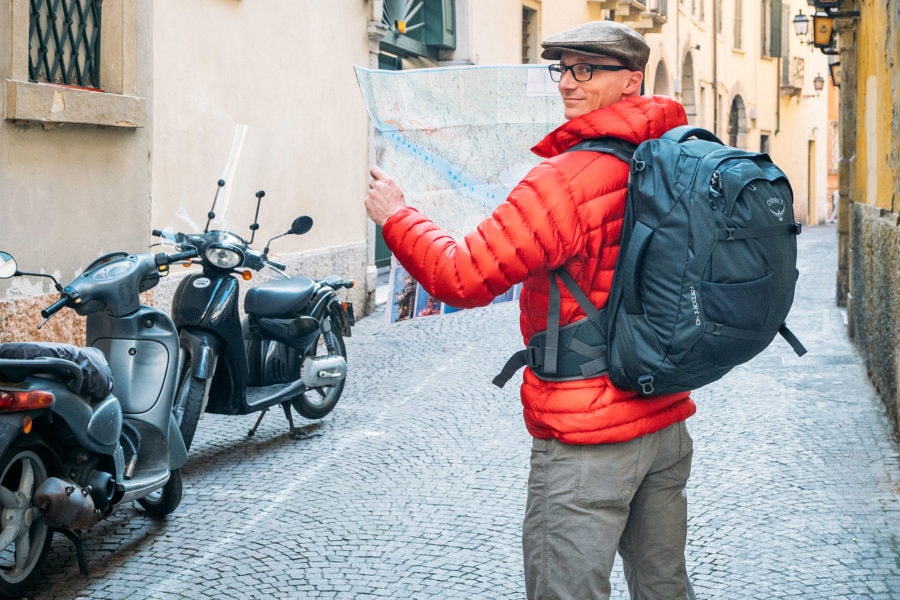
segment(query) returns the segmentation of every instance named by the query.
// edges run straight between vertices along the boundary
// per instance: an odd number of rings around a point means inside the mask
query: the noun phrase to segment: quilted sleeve
[[[550,161],[537,166],[512,191],[507,199],[473,231],[457,242],[425,215],[409,207],[395,213],[383,226],[383,235],[387,245],[404,268],[436,298],[454,307],[465,308],[487,305],[497,296],[535,272],[551,270],[564,263],[583,243],[583,232],[575,207],[578,201],[566,179]]]

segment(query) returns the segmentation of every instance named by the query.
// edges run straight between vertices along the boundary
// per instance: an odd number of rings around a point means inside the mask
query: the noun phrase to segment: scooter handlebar
[[[42,310],[40,314],[44,319],[48,319],[55,314],[65,307],[68,302],[68,297],[64,296],[46,308]]]
[[[169,264],[170,264],[197,257],[200,254],[196,248],[190,248],[190,249],[177,253],[166,255]]]

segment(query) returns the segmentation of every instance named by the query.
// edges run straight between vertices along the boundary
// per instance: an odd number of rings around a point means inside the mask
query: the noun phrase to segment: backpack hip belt
[[[548,329],[531,336],[526,348],[513,354],[492,382],[499,387],[503,387],[513,374],[526,365],[541,379],[547,381],[571,381],[603,376],[609,372],[606,336],[606,310],[597,310],[567,272],[563,268],[551,273],[550,293],[548,307]],[[556,279],[557,275],[575,298],[588,316],[564,326],[559,326],[560,293]]]

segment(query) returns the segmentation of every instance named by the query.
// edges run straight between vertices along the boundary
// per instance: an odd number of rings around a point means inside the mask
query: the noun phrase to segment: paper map
[[[550,80],[546,67],[537,65],[447,67],[396,71],[355,68],[365,105],[376,132],[376,161],[403,189],[408,203],[423,212],[454,238],[459,239],[472,230],[504,200],[511,189],[539,160],[529,149],[565,119],[555,84]],[[454,311],[431,298],[392,258],[388,317],[390,322]],[[516,297],[514,289],[495,301],[511,300]]]

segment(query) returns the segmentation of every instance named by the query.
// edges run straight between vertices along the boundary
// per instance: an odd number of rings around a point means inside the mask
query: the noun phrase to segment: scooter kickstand
[[[77,533],[68,529],[55,529],[59,532],[72,541],[76,551],[76,555],[80,573],[83,576],[88,576],[89,572],[83,546],[84,534],[80,532]]]
[[[268,410],[268,408],[264,408],[260,413],[259,417],[254,425],[249,431],[247,435],[250,437],[254,436],[263,418]]]
[[[281,405],[289,424],[289,437],[292,439],[296,439],[304,437],[300,431],[295,427],[291,412],[291,406],[290,402],[286,402],[281,404]]]

